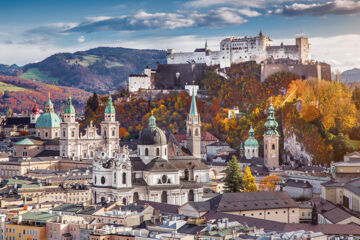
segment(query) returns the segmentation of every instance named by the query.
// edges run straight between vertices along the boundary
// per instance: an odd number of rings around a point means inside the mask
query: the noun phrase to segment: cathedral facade
[[[84,132],[80,134],[79,124],[75,119],[75,109],[72,104],[71,97],[68,98],[67,105],[64,110],[63,115],[63,119],[60,125],[60,156],[65,158],[80,159],[94,159],[96,151],[100,149],[105,152],[107,156],[115,157],[117,152],[119,152],[119,124],[115,119],[115,109],[113,105],[111,96],[109,96],[107,105],[104,112],[104,120],[101,122],[99,130],[91,121],[90,125],[86,127]]]
[[[135,202],[138,200],[145,200],[172,204],[181,205],[189,201],[203,201],[203,189],[209,181],[209,168],[201,161],[200,154],[201,149],[200,138],[200,117],[197,111],[195,97],[193,95],[191,105],[191,109],[188,115],[187,122],[187,138],[191,145],[188,146],[189,152],[183,150],[176,142],[175,138],[171,134],[167,136],[165,132],[156,125],[156,119],[152,114],[149,119],[148,126],[140,132],[136,156],[130,156],[127,147],[122,147],[120,151],[116,153],[114,157],[105,151],[97,151],[96,156],[93,162],[93,201],[96,203],[107,201],[121,201],[125,204]]]

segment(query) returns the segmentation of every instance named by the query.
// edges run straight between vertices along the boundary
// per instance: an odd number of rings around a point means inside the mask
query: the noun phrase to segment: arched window
[[[188,134],[190,137],[192,135],[191,130],[192,129],[189,129]]]
[[[114,138],[115,134],[115,130],[112,130],[112,135]]]
[[[114,172],[114,184],[116,184],[116,172]]]
[[[105,184],[106,181],[104,176],[102,176],[101,179],[101,183],[104,184]]]
[[[158,147],[156,150],[156,156],[159,156],[160,154],[160,149]]]
[[[139,199],[139,193],[137,192],[135,192],[133,196],[133,202],[137,202]]]
[[[125,171],[122,175],[122,184],[126,184],[126,174]]]
[[[104,131],[104,137],[106,137],[106,131]]]
[[[66,135],[66,132],[64,130],[63,132],[63,137],[67,136]]]
[[[275,150],[275,144],[272,144],[272,150]]]
[[[149,152],[148,148],[145,148],[145,156],[148,156],[149,154]]]
[[[74,137],[75,136],[75,132],[73,130],[71,133],[71,137]]]
[[[165,151],[164,155],[166,156],[167,152],[167,148],[165,146]]]
[[[95,176],[94,182],[96,185],[97,181],[97,177]]]
[[[194,200],[194,194],[193,190],[190,190],[188,194],[188,200],[189,202],[193,202]]]
[[[198,136],[199,135],[199,131],[197,127],[195,130],[195,136]]]
[[[45,132],[45,137],[48,137],[48,132]]]
[[[122,205],[126,205],[127,201],[126,198],[123,198],[122,203],[124,204]]]
[[[187,169],[185,169],[184,173],[185,177],[184,175],[184,180],[189,180],[189,170]]]
[[[167,192],[165,191],[163,191],[161,195],[161,203],[167,203]]]

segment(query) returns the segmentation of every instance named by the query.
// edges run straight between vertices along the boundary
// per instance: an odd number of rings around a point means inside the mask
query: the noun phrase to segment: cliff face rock
[[[307,153],[304,147],[301,143],[297,141],[296,136],[294,133],[284,138],[284,147],[285,151],[289,154],[291,159],[288,159],[288,161],[293,161],[298,162],[302,164],[309,165],[311,165],[313,157],[311,154]]]

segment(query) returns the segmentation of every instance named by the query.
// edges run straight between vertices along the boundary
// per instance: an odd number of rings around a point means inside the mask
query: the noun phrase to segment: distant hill
[[[129,74],[142,72],[146,66],[155,68],[157,62],[166,63],[166,51],[156,50],[143,50],[123,48],[100,47],[93,49],[71,53],[61,53],[53,55],[40,62],[25,65],[19,77],[27,79],[31,79],[40,82],[63,86],[74,87],[90,91],[96,91],[102,93],[112,90],[126,83]]]
[[[32,108],[35,102],[39,104],[40,109],[42,109],[45,102],[48,98],[48,94],[50,93],[52,101],[57,112],[62,111],[65,106],[66,102],[68,96],[72,96],[74,105],[77,111],[83,111],[86,100],[90,93],[76,88],[58,86],[47,84],[11,76],[0,76],[0,112],[3,113],[10,112],[23,113],[29,112]]]
[[[347,84],[348,85],[358,85],[360,82],[360,69],[358,68],[354,68],[350,70],[347,70],[343,72],[339,75],[339,80]]]
[[[21,68],[18,66],[14,64],[15,65],[10,65],[0,64],[0,75],[12,76],[16,76],[19,70],[20,72]]]

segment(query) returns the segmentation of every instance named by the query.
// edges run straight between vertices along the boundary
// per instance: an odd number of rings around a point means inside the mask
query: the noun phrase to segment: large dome
[[[139,145],[166,145],[167,143],[166,135],[165,134],[160,128],[156,127],[156,120],[154,116],[152,115],[149,119],[149,126],[141,131],[139,138]]]
[[[61,120],[60,120],[59,116],[55,113],[51,112],[47,112],[47,113],[40,114],[42,115],[37,119],[35,127],[50,127],[48,128],[56,127],[60,127]]]

